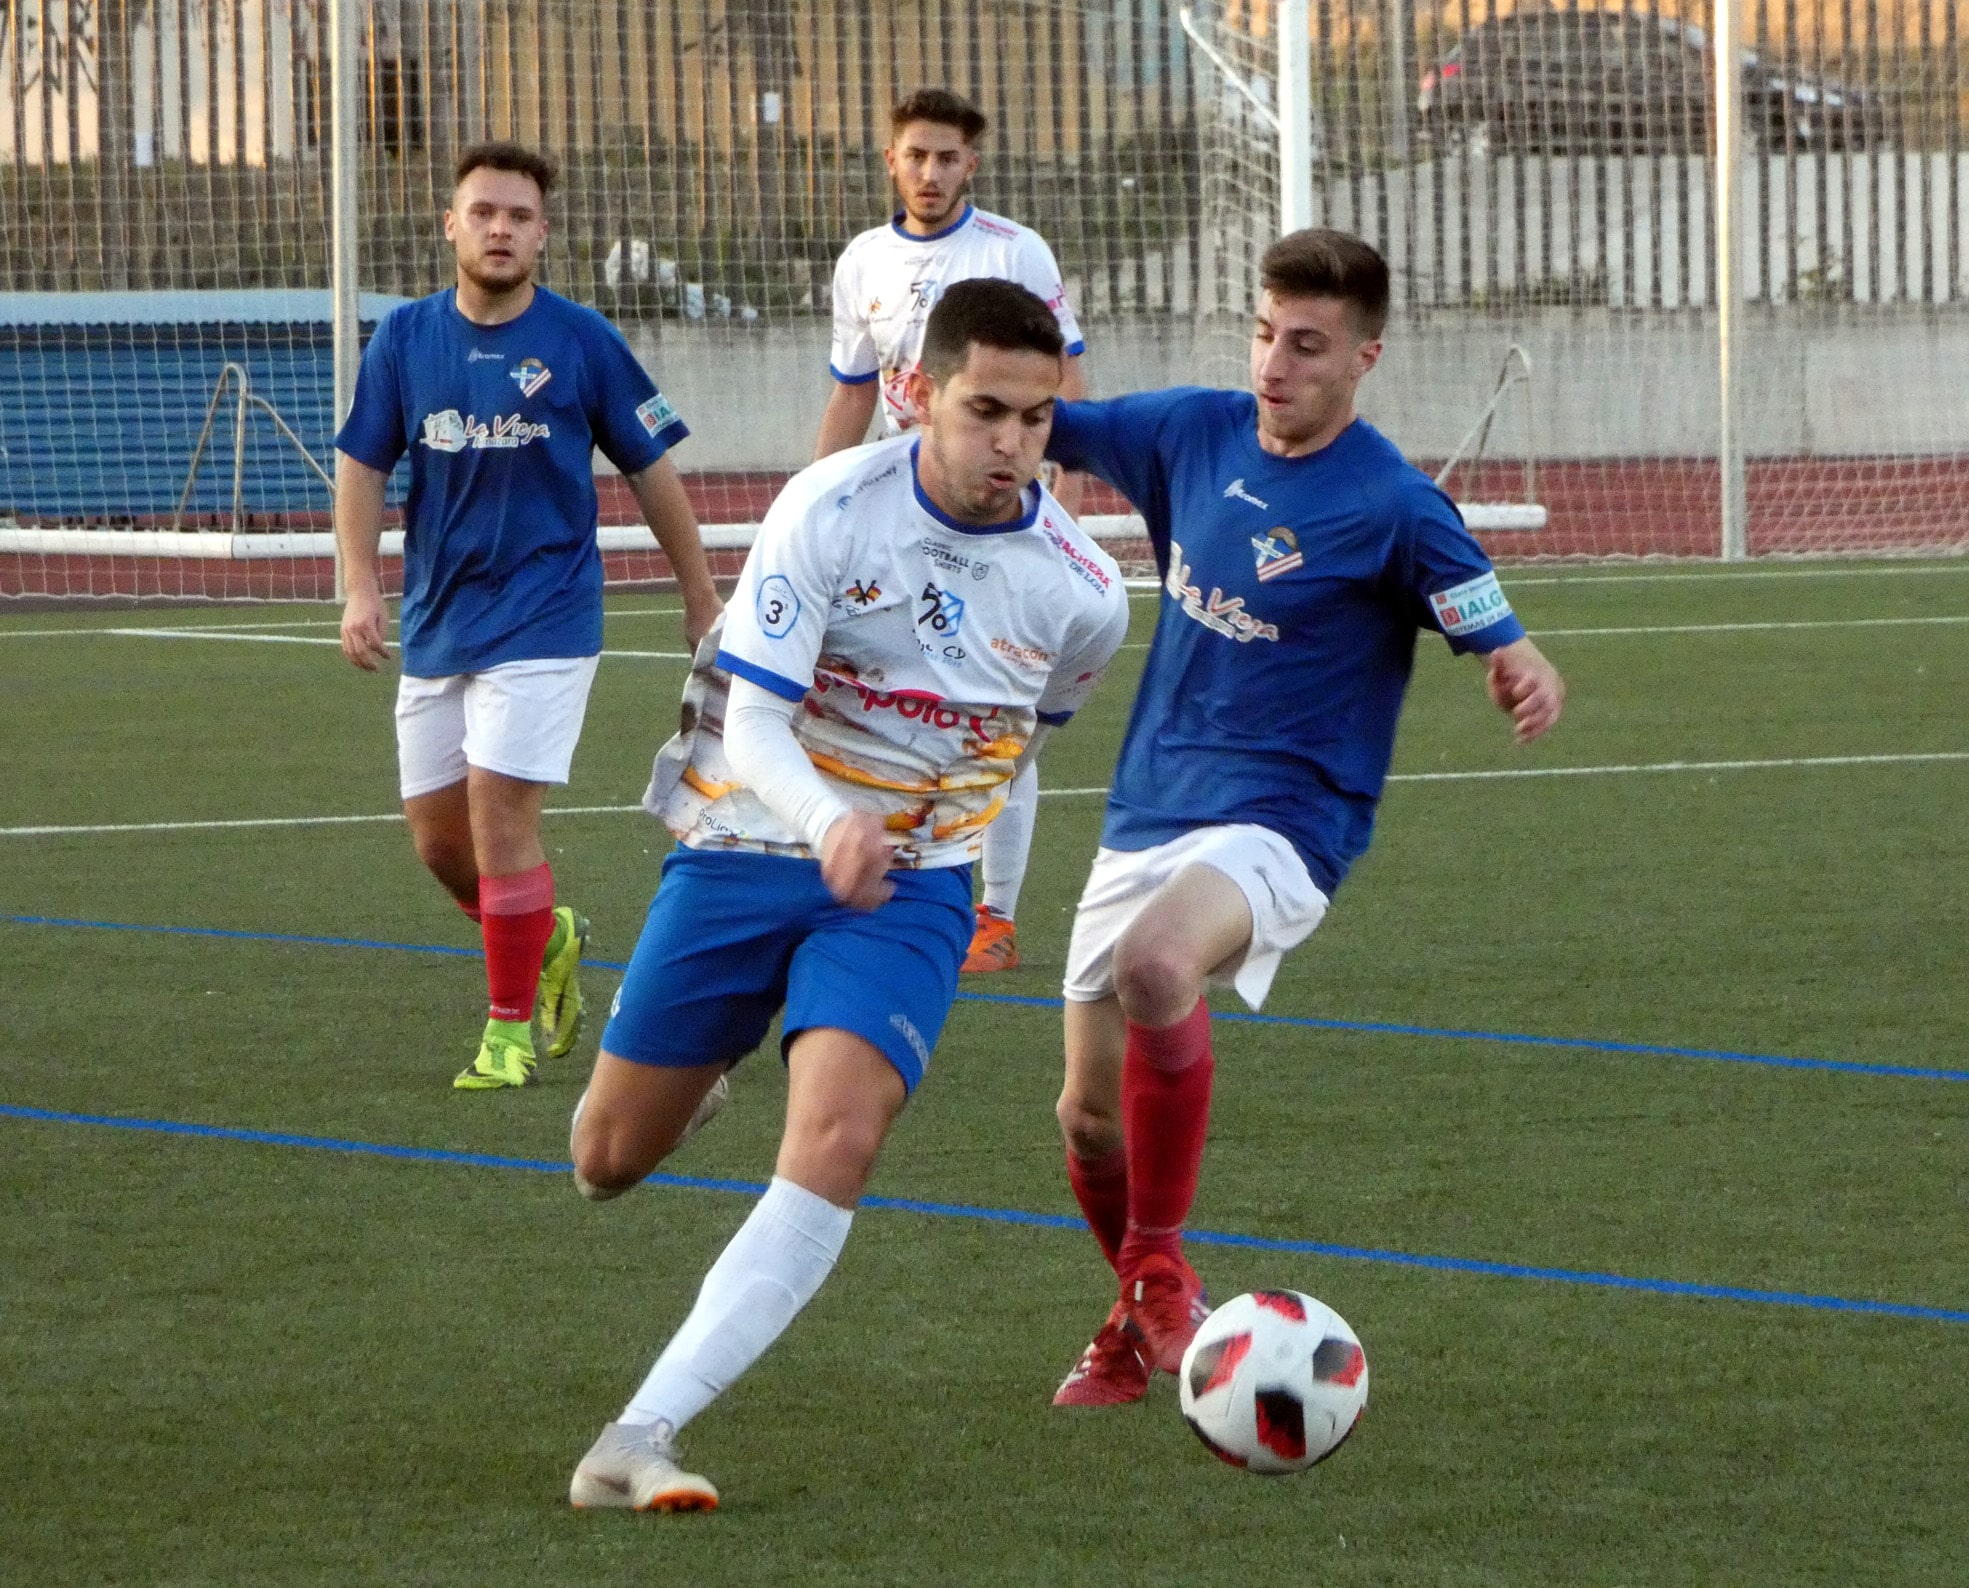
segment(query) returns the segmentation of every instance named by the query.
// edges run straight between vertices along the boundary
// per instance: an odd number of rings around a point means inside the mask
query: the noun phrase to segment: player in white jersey
[[[831,1271],[881,1144],[919,1080],[950,1009],[971,927],[969,866],[1016,770],[1089,694],[1126,631],[1127,605],[1117,568],[1035,481],[1059,386],[1062,338],[1043,301],[1012,282],[976,279],[952,286],[932,315],[910,397],[922,430],[831,458],[796,475],[770,510],[721,624],[699,649],[677,735],[659,752],[645,804],[677,836],[572,1129],[577,1186],[597,1201],[632,1188],[673,1149],[728,1068],[758,1044],[782,1007],[788,1117],[771,1186],[705,1278],[693,1309],[631,1400],[578,1465],[569,1493],[573,1505],[668,1510],[715,1508],[716,1488],[677,1465],[675,1436],[781,1334]]]
[[[993,277],[1017,281],[1044,299],[1057,318],[1067,346],[1061,396],[1074,401],[1086,395],[1079,359],[1085,347],[1053,253],[1036,232],[971,205],[967,195],[980,159],[975,145],[988,121],[971,103],[945,88],[913,92],[892,111],[892,138],[883,155],[900,203],[891,221],[856,236],[837,263],[834,279],[834,327],[830,366],[835,383],[816,442],[816,459],[861,443],[879,405],[886,434],[897,435],[914,423],[906,389],[920,354],[925,323],[939,293],[959,279]],[[983,856],[983,896],[964,970],[975,973],[1016,968],[1018,961],[1014,919],[1031,843],[1038,793],[1036,768],[1029,768],[1009,792],[1007,810],[991,830]],[[1084,479],[1067,473],[1054,485],[1068,513],[1078,514]]]

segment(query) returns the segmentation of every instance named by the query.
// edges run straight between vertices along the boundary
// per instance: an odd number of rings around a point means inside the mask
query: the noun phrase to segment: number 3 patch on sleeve
[[[784,576],[772,575],[761,581],[755,600],[755,613],[761,630],[769,637],[776,639],[785,637],[794,627],[801,609],[801,603],[791,584]]]

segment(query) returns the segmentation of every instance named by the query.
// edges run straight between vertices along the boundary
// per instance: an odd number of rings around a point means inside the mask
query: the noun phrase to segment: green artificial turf
[[[818,1301],[686,1441],[726,1497],[715,1517],[573,1515],[564,1504],[572,1463],[633,1388],[749,1203],[741,1192],[663,1185],[592,1207],[554,1171],[595,1037],[521,1093],[454,1094],[484,1006],[472,930],[415,864],[400,823],[314,821],[395,809],[389,679],[358,676],[331,646],[106,635],[120,626],[331,637],[325,608],[0,612],[0,829],[289,818],[297,825],[0,835],[0,941],[9,963],[0,1106],[463,1154],[447,1162],[0,1114],[0,1580],[11,1583],[850,1584],[1959,1584],[1969,1578],[1960,1473],[1969,1468],[1968,760],[1709,766],[1968,751],[1969,635],[1969,619],[1969,565],[1754,570],[1524,569],[1506,587],[1572,685],[1567,722],[1540,746],[1513,747],[1472,663],[1425,643],[1376,844],[1276,984],[1263,1021],[1217,1023],[1218,1091],[1195,1228],[1330,1250],[1199,1243],[1192,1253],[1215,1294],[1286,1284],[1324,1297],[1361,1332],[1372,1368],[1371,1409],[1348,1447],[1309,1476],[1259,1480],[1215,1464],[1182,1425],[1168,1379],[1139,1407],[1065,1415],[1047,1401],[1107,1306],[1109,1281],[1089,1238],[1072,1229],[868,1207]],[[1071,1214],[1053,1119],[1059,1029],[1056,996],[1072,906],[1100,827],[1097,795],[1046,799],[1020,919],[1022,969],[971,984],[870,1188],[879,1197],[1049,1215]],[[607,809],[546,824],[560,891],[594,918],[597,960],[626,960],[668,840],[641,814]],[[631,806],[675,711],[681,661],[605,658],[565,807]],[[733,1105],[665,1171],[749,1183],[770,1174],[785,1080],[765,1054],[738,1071]],[[1106,784],[1141,651],[1049,750],[1041,782],[1058,791]],[[611,649],[680,650],[673,599],[611,597]],[[1616,1278],[1948,1310],[1929,1319],[1622,1287]],[[1480,780],[1418,774],[1683,765],[1683,769]],[[1889,1068],[1887,1073],[1731,1061],[1634,1047]],[[598,966],[585,979],[599,1009],[616,977]]]

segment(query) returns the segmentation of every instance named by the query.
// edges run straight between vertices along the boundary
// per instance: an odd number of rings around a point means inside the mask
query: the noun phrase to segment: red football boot
[[[1147,1392],[1151,1372],[1127,1323],[1127,1308],[1119,1300],[1053,1398],[1054,1406],[1101,1406],[1123,1404],[1141,1399]]]
[[[1142,1356],[1153,1369],[1172,1374],[1178,1371],[1184,1353],[1211,1308],[1199,1277],[1184,1259],[1156,1253],[1146,1257],[1122,1281],[1122,1302],[1133,1330],[1139,1335]]]

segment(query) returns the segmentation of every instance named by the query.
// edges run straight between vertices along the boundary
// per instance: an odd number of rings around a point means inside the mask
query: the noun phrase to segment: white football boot
[[[666,1421],[652,1424],[609,1424],[578,1465],[570,1485],[569,1502],[575,1508],[617,1508],[659,1512],[708,1511],[718,1509],[719,1493],[706,1477],[680,1470],[673,1430]]]

